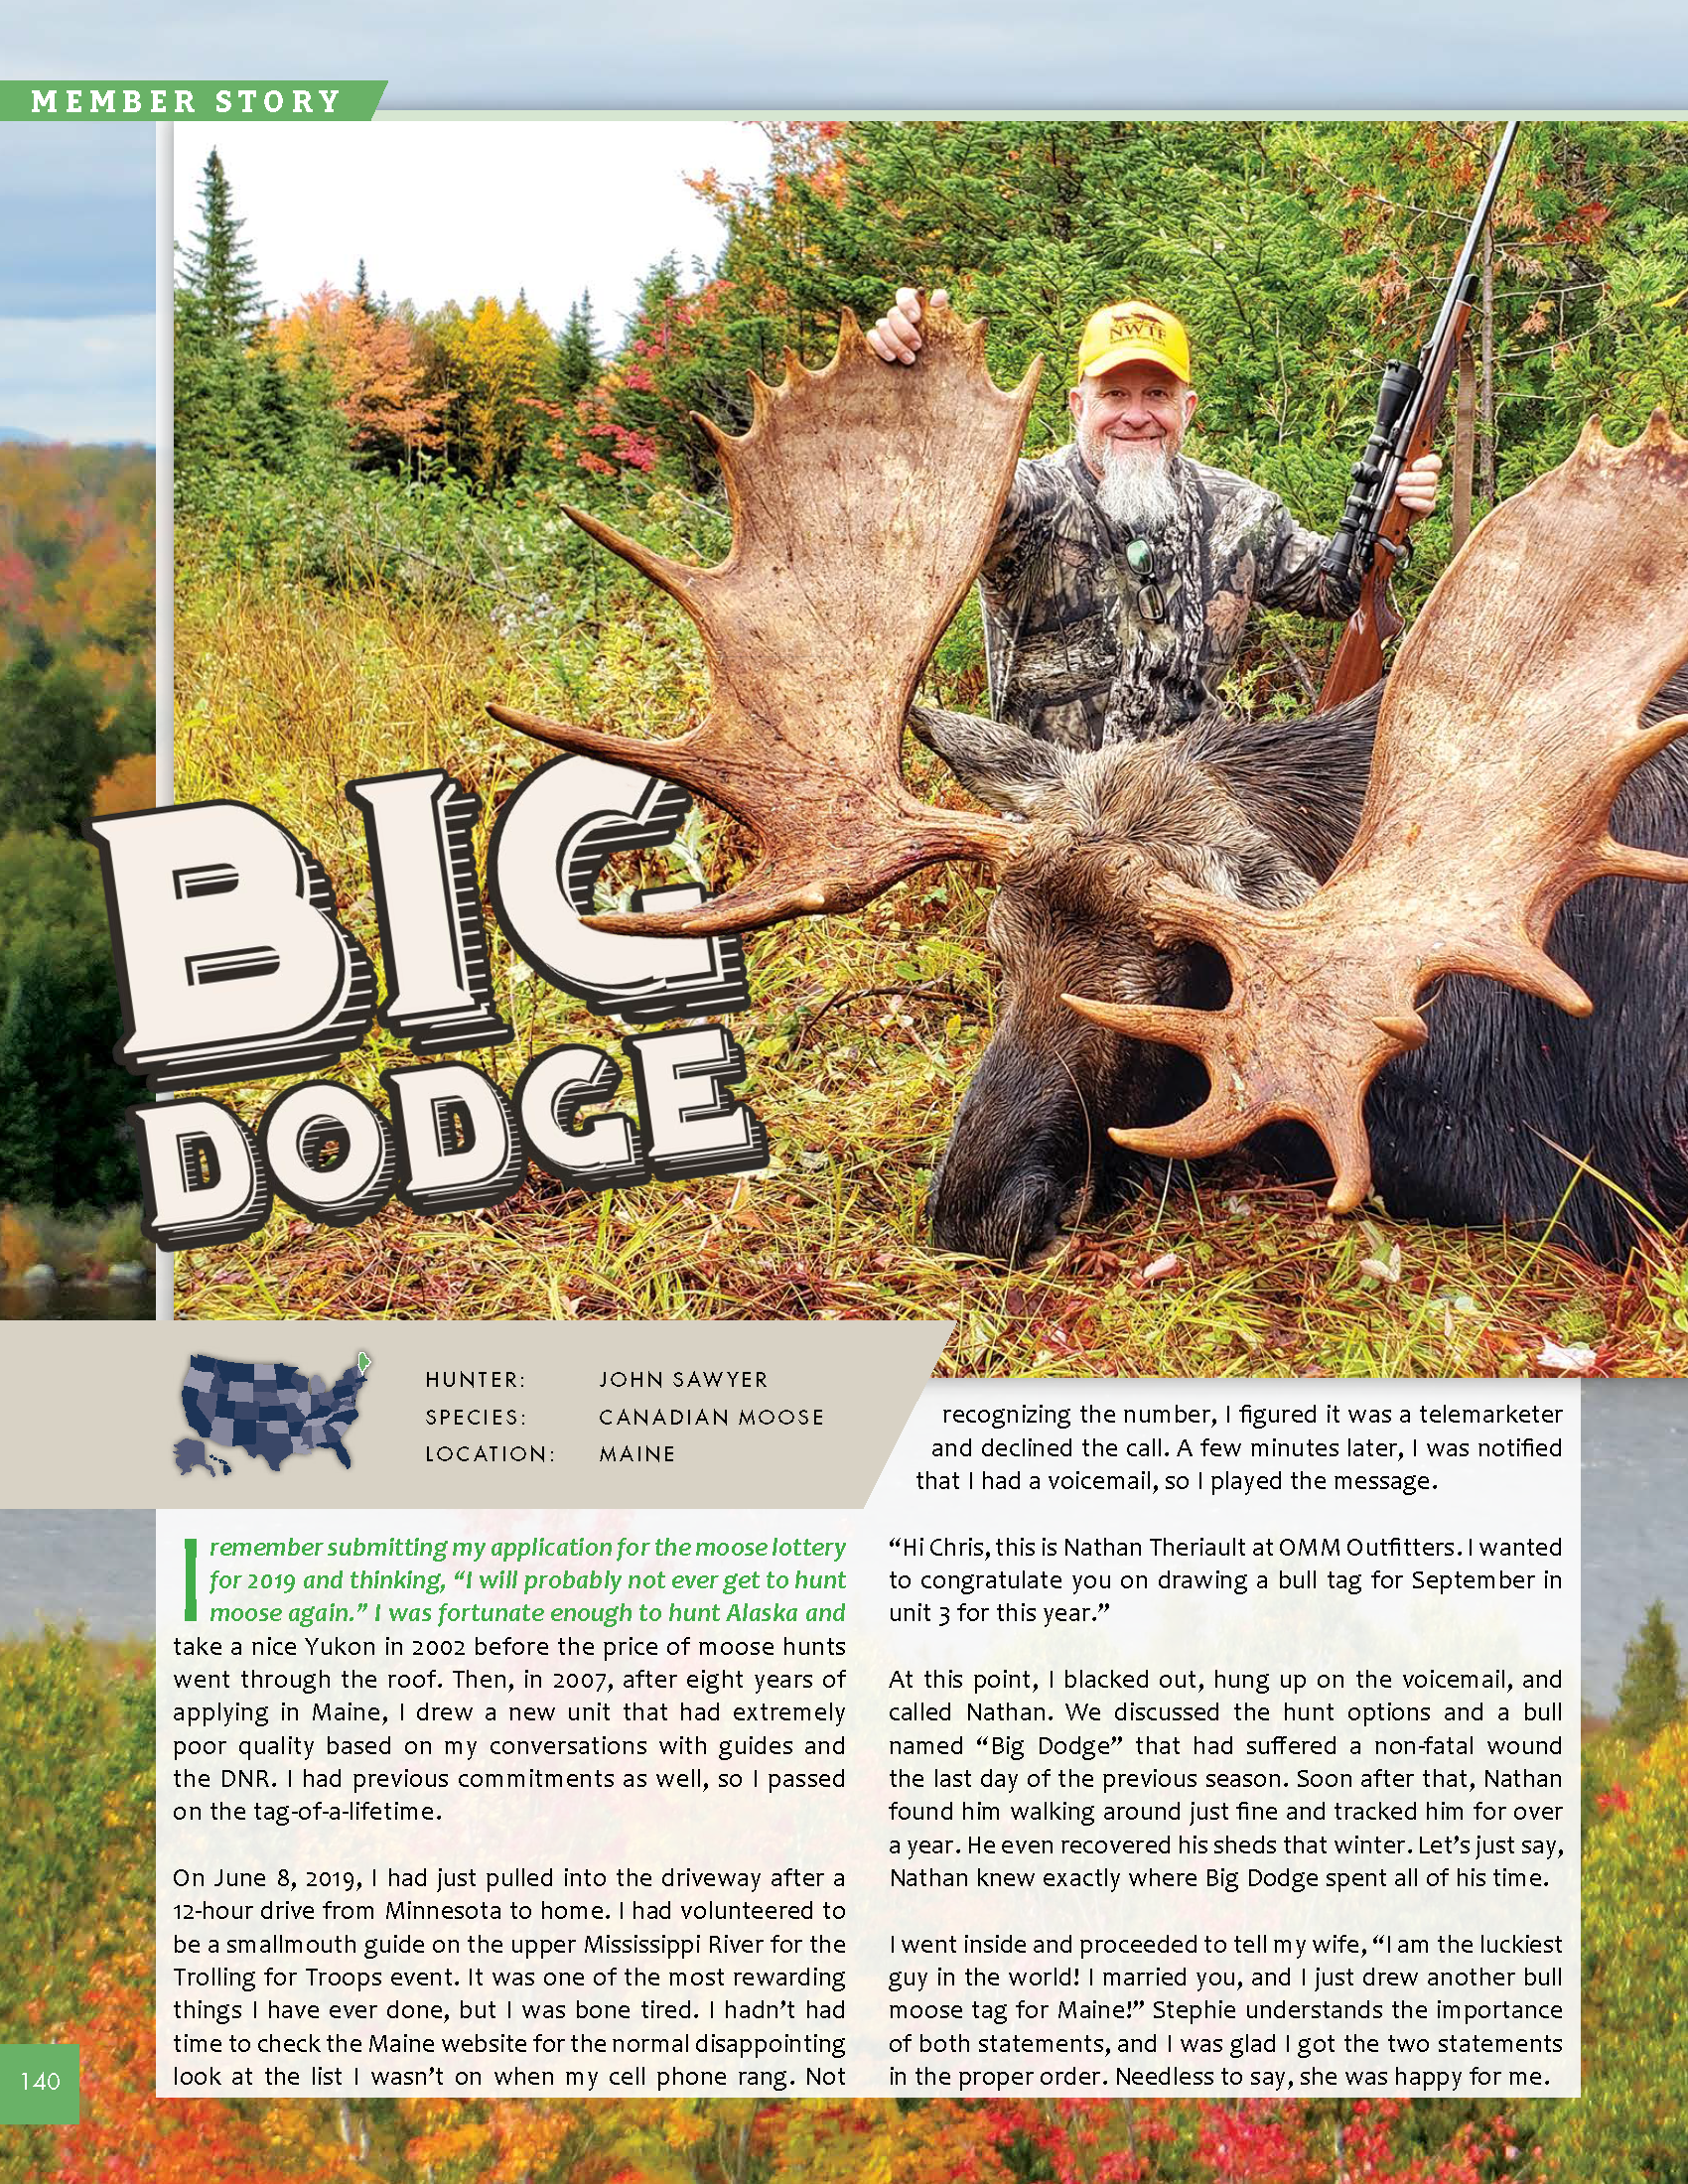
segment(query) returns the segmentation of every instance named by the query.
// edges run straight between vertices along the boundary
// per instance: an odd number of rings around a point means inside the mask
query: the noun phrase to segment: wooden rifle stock
[[[1379,521],[1373,555],[1361,582],[1359,602],[1344,628],[1320,693],[1316,712],[1324,712],[1372,687],[1383,675],[1383,647],[1400,634],[1403,622],[1390,595],[1391,578],[1406,549],[1409,514],[1393,494]],[[1432,450],[1471,315],[1471,304],[1462,302],[1449,322],[1443,340],[1427,367],[1422,401],[1412,428],[1401,448],[1400,469],[1407,469]]]

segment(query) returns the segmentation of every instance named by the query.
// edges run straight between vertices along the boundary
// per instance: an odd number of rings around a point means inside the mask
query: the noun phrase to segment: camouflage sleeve
[[[1058,499],[1058,486],[1044,464],[1023,458],[1016,465],[1015,474],[994,540],[982,566],[984,573],[1004,581],[1024,557],[1024,549],[1042,536]]]
[[[1273,522],[1261,552],[1256,597],[1261,605],[1292,610],[1309,615],[1336,620],[1346,619],[1359,601],[1358,583],[1325,576],[1319,565],[1330,539],[1297,524],[1280,501],[1273,500]]]

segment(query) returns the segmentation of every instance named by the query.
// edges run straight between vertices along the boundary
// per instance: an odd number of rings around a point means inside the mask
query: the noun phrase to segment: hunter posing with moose
[[[1630,1208],[1688,1215],[1688,450],[1662,414],[1620,450],[1591,425],[1560,467],[1509,498],[1484,521],[1424,607],[1388,678],[1302,720],[1227,717],[1207,679],[1233,650],[1264,581],[1302,587],[1299,599],[1341,614],[1345,600],[1324,588],[1343,531],[1404,531],[1406,459],[1366,457],[1329,551],[1266,493],[1175,455],[1191,393],[1179,373],[1162,386],[1161,420],[1139,406],[1144,357],[1116,358],[1103,340],[1099,382],[1124,362],[1130,391],[1118,398],[1128,451],[1133,440],[1167,450],[1078,463],[1018,459],[1040,365],[998,388],[986,367],[984,323],[964,324],[934,297],[914,370],[893,369],[843,313],[836,356],[816,372],[794,357],[777,386],[753,380],[754,418],[745,434],[707,428],[721,462],[735,542],[727,560],[699,569],[652,550],[580,507],[574,520],[674,598],[701,630],[712,698],[697,725],[663,740],[492,706],[493,717],[554,748],[660,774],[709,798],[749,827],[757,856],[723,891],[695,904],[600,911],[593,928],[634,934],[749,932],[816,912],[851,913],[922,868],[951,859],[986,866],[997,880],[985,937],[1001,968],[996,1026],[931,1181],[930,1226],[941,1247],[1019,1262],[1155,1172],[1148,1160],[1199,1158],[1259,1135],[1259,1152],[1292,1174],[1329,1178],[1336,1211],[1373,1190],[1395,1214],[1456,1224],[1553,1224],[1593,1253],[1620,1261],[1632,1236]],[[1093,605],[1096,660],[1033,702],[1067,707],[1055,731],[944,712],[914,724],[987,811],[918,802],[901,774],[910,704],[934,646],[980,569],[1025,553],[1031,475],[1055,506],[1083,507],[1087,532],[1049,522],[1050,560],[1082,572],[1073,540],[1118,546],[1149,625],[1110,660]],[[1122,476],[1130,494],[1170,487],[1177,532],[1185,493],[1199,483],[1208,524],[1185,571],[1151,574],[1128,559],[1153,526],[1089,511]],[[1173,604],[1199,586],[1184,676],[1148,676],[1121,701]],[[1073,399],[1079,461],[1110,401],[1083,373]],[[1419,463],[1408,489],[1434,498],[1436,470]]]
[[[1079,750],[1166,734],[1217,708],[1219,683],[1241,647],[1249,613],[1257,604],[1344,621],[1357,604],[1358,584],[1321,569],[1330,540],[1297,524],[1276,494],[1183,455],[1181,446],[1197,407],[1187,331],[1178,319],[1152,303],[1127,300],[1096,311],[1084,329],[1068,403],[1074,438],[1062,450],[1019,463],[1001,524],[980,576],[994,718],[1042,739]],[[914,365],[921,345],[919,293],[906,286],[866,339],[884,361]],[[1395,493],[1410,522],[1432,511],[1437,498],[1442,460],[1431,453],[1401,471]]]

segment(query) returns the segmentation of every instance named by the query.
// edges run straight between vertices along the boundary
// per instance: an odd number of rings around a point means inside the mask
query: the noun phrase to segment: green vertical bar
[[[186,1589],[184,1620],[197,1621],[198,1615],[196,1580],[197,1576],[197,1539],[190,1537],[185,1540],[185,1568]]]

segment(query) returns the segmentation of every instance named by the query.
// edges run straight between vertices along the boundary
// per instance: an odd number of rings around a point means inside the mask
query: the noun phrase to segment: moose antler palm
[[[788,351],[784,381],[772,388],[753,375],[754,422],[738,439],[699,417],[720,458],[733,524],[733,550],[718,567],[696,570],[647,549],[577,508],[573,520],[675,598],[702,634],[713,695],[700,726],[674,739],[650,743],[491,706],[499,721],[557,747],[656,772],[723,805],[758,835],[761,862],[727,894],[690,909],[595,916],[598,929],[638,933],[735,933],[817,910],[853,910],[926,864],[963,857],[995,864],[1011,852],[1018,829],[1000,819],[920,804],[902,782],[901,756],[907,711],[931,650],[971,585],[1001,516],[1037,381],[1037,362],[1013,393],[995,387],[984,360],[984,325],[928,305],[918,369],[895,371],[875,357],[847,310],[832,362],[813,373]]]
[[[1150,886],[1157,940],[1209,942],[1227,961],[1233,992],[1217,1013],[1062,997],[1084,1016],[1131,1036],[1189,1047],[1207,1065],[1210,1094],[1191,1116],[1166,1127],[1110,1133],[1130,1149],[1176,1159],[1221,1152],[1275,1119],[1298,1119],[1316,1129],[1336,1162],[1332,1210],[1352,1211],[1371,1187],[1363,1097],[1384,1062],[1431,1036],[1416,1001],[1444,973],[1482,973],[1587,1016],[1591,998],[1541,951],[1558,907],[1578,887],[1606,876],[1688,883],[1688,860],[1619,844],[1609,831],[1613,800],[1628,774],[1688,728],[1688,714],[1642,729],[1641,711],[1683,656],[1688,637],[1688,446],[1657,411],[1638,441],[1618,451],[1591,422],[1568,461],[1492,512],[1440,581],[1401,649],[1382,700],[1366,798],[1352,846],[1329,881],[1301,905],[1273,911],[1219,899],[1159,874]]]

